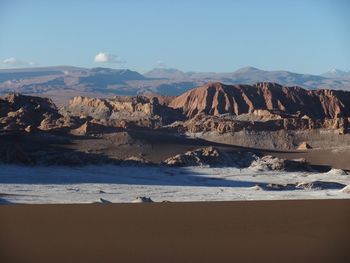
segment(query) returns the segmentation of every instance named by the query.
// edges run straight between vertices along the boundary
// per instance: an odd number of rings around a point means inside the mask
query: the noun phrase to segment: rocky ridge
[[[230,86],[217,83],[212,83],[186,93],[172,100],[168,97],[163,100],[158,96],[116,96],[109,98],[74,97],[67,105],[59,109],[50,99],[18,94],[10,94],[0,98],[0,135],[14,134],[20,138],[38,134],[36,141],[44,141],[51,136],[58,138],[62,137],[64,147],[73,148],[71,140],[80,140],[84,151],[79,153],[70,150],[62,155],[55,140],[48,139],[46,143],[54,152],[39,151],[34,154],[22,149],[20,143],[15,147],[6,142],[5,136],[1,137],[4,142],[0,148],[0,154],[2,162],[37,163],[60,164],[67,163],[80,164],[105,160],[117,152],[116,147],[127,145],[130,155],[117,157],[118,164],[125,159],[124,164],[148,164],[148,160],[144,159],[138,149],[143,147],[151,151],[164,134],[163,144],[178,138],[186,140],[186,136],[192,133],[206,141],[206,134],[218,136],[213,139],[207,137],[209,141],[239,145],[234,141],[218,141],[228,135],[240,139],[246,137],[250,147],[256,147],[253,143],[261,138],[259,132],[273,141],[270,148],[297,149],[307,151],[316,145],[309,144],[308,133],[298,141],[289,140],[289,135],[280,135],[281,131],[295,132],[316,131],[328,135],[323,129],[328,129],[337,136],[345,139],[338,142],[343,143],[348,138],[350,114],[350,92],[326,90],[309,91],[296,87],[285,87],[272,83],[260,83],[251,86],[247,85]],[[164,159],[164,164],[176,166],[189,165],[226,165],[254,157],[228,155],[219,153],[217,149],[204,148]],[[275,166],[285,167],[291,164],[275,162],[270,159],[261,159],[256,165],[257,169],[271,169]],[[105,143],[103,148],[98,141],[93,145],[82,140],[96,137]],[[281,147],[275,140],[275,134],[286,144]],[[105,152],[109,153],[102,158],[98,155]],[[144,132],[142,137],[134,132]],[[128,160],[133,155],[137,157]]]
[[[108,126],[126,127],[128,123],[132,123],[138,126],[142,126],[154,128],[170,123],[174,121],[183,119],[180,111],[168,107],[159,103],[158,97],[137,96],[133,97],[123,96],[115,96],[109,99],[91,98],[78,96],[69,101],[68,105],[62,108],[60,111],[64,116],[78,116],[86,118],[91,118]]]
[[[176,109],[181,109],[188,119],[185,123],[174,123],[173,126],[191,132],[200,132],[215,131],[220,133],[235,132],[243,130],[256,131],[297,130],[318,129],[327,129],[336,130],[340,134],[347,133],[350,126],[350,92],[329,90],[307,90],[297,87],[283,87],[275,83],[258,83],[255,85],[226,85],[219,83],[211,83],[195,89],[178,96],[168,105]]]
[[[239,115],[249,113],[253,113],[258,110],[263,110],[265,114],[270,114],[279,115],[282,117],[293,117],[319,119],[329,118],[350,117],[350,92],[335,90],[308,90],[298,87],[284,87],[276,83],[272,83],[266,82],[253,85],[225,85],[221,83],[214,82],[189,91],[177,97],[170,103],[170,107],[182,109],[186,116],[193,117],[200,113],[216,116],[227,113],[233,115]]]

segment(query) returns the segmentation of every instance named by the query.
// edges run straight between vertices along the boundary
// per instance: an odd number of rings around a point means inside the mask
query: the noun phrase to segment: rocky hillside
[[[94,134],[102,134],[118,128],[134,127],[134,126],[154,128],[179,120],[183,119],[182,111],[173,109],[159,103],[156,97],[151,98],[142,96],[129,97],[125,96],[118,96],[108,99],[81,97],[81,96],[73,98],[68,105],[59,110],[56,106],[50,99],[24,95],[16,93],[17,94],[8,94],[0,99],[0,131],[12,132],[17,131],[23,131],[32,132],[38,130],[45,131],[52,130],[68,132],[79,135]]]
[[[59,111],[64,115],[70,116],[89,117],[97,121],[110,123],[117,121],[123,121],[125,122],[136,121],[140,122],[141,126],[150,126],[145,123],[151,121],[154,122],[159,122],[159,125],[168,124],[177,120],[183,120],[181,112],[182,111],[171,108],[159,103],[158,97],[136,96],[131,97],[129,96],[116,96],[107,99],[93,98],[78,96],[69,101],[68,105]]]
[[[182,109],[187,117],[193,117],[198,114],[202,113],[216,116],[228,113],[228,114],[237,115],[249,113],[265,112],[267,114],[276,114],[285,117],[299,117],[317,119],[346,117],[350,117],[350,92],[337,90],[308,90],[298,87],[284,87],[278,84],[266,82],[253,85],[226,85],[216,82],[191,90],[179,96],[170,103],[169,106],[176,109]]]
[[[25,129],[29,131],[38,127],[45,129],[50,122],[57,120],[61,117],[54,103],[50,99],[30,96],[25,96],[18,94],[9,94],[0,99],[0,128],[6,130],[21,130]]]
[[[47,131],[51,130],[67,132],[76,135],[102,134],[113,132],[119,129],[126,129],[142,128],[167,130],[173,133],[190,133],[210,132],[229,133],[243,131],[264,131],[328,129],[343,135],[350,132],[350,92],[334,90],[306,90],[299,87],[286,87],[273,83],[258,83],[254,85],[225,85],[217,82],[205,85],[187,92],[175,98],[149,95],[150,96],[115,96],[108,98],[98,98],[79,96],[72,98],[67,105],[59,109],[55,105],[50,99],[18,94],[11,94],[0,98],[0,131],[24,131],[31,132],[36,130]]]

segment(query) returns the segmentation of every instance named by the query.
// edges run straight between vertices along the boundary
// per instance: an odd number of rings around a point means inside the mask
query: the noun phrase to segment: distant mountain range
[[[65,99],[76,95],[99,96],[124,95],[132,95],[148,93],[156,93],[164,95],[179,95],[188,90],[208,82],[217,81],[227,84],[252,84],[265,81],[278,83],[285,86],[299,86],[308,89],[322,89],[320,88],[350,90],[350,72],[337,70],[333,70],[321,75],[300,74],[286,71],[268,71],[262,70],[252,67],[245,67],[233,72],[224,73],[204,72],[184,72],[177,69],[172,69],[156,68],[142,75],[138,72],[126,69],[94,68],[90,69],[84,68],[65,66],[57,67],[28,68],[22,69],[4,69],[0,70],[0,94],[12,92],[18,92],[26,94],[33,94],[45,96],[49,96],[57,100],[61,98]]]
[[[229,84],[251,84],[259,82],[275,82],[283,85],[294,86],[295,85],[309,89],[318,89],[322,88],[333,89],[350,89],[349,82],[350,84],[350,72],[338,70],[333,70],[321,75],[301,74],[285,71],[268,71],[262,70],[252,67],[245,67],[234,72],[222,73],[215,73],[189,72],[185,72],[175,69],[164,69],[156,68],[146,73],[145,76],[151,78],[155,78],[179,80],[195,80],[214,81],[218,81]]]
[[[321,76],[329,78],[348,78],[349,80],[350,76],[350,71],[345,71],[337,69],[333,69],[329,71],[321,75]]]

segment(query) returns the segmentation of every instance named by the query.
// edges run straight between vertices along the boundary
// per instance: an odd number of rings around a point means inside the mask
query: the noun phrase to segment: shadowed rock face
[[[285,87],[272,83],[258,83],[254,85],[240,85],[232,86],[219,83],[211,83],[187,92],[168,103],[160,103],[158,96],[116,96],[107,99],[91,98],[79,96],[72,99],[67,106],[58,110],[50,99],[16,94],[10,94],[0,99],[0,130],[7,131],[25,131],[30,133],[38,130],[49,131],[47,130],[65,131],[77,135],[100,134],[113,132],[120,128],[139,128],[166,129],[172,132],[213,132],[226,133],[244,131],[268,131],[322,129],[331,129],[340,134],[349,133],[350,109],[350,92],[330,90],[320,90],[310,91],[297,87]]]
[[[200,113],[217,116],[218,115],[227,113],[237,115],[248,113],[252,113],[257,110],[266,110],[272,113],[281,114],[287,114],[307,118],[321,119],[328,118],[350,117],[350,92],[335,90],[308,90],[298,87],[284,87],[275,83],[258,83],[254,85],[226,85],[219,83],[211,83],[191,90],[179,96],[172,101],[169,106],[176,109],[182,109],[185,114],[189,117],[193,117]]]
[[[6,114],[11,111],[16,111],[20,109],[21,108],[34,111],[38,114],[47,113],[56,113],[57,109],[55,105],[52,101],[51,99],[39,97],[29,96],[22,95],[17,93],[13,93],[15,94],[9,94],[0,99],[0,105],[1,113],[2,115]]]
[[[23,129],[29,126],[35,127],[42,126],[56,120],[62,116],[58,112],[56,107],[50,99],[46,98],[27,96],[19,94],[10,94],[0,99],[0,128],[7,130],[16,130]]]

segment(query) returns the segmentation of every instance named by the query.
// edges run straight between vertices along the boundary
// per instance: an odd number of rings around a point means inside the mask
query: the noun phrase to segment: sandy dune
[[[316,200],[300,201],[262,201],[240,202],[128,204],[84,205],[16,205],[0,206],[0,262],[176,262],[309,262],[348,262],[348,239],[350,231],[350,200]]]

